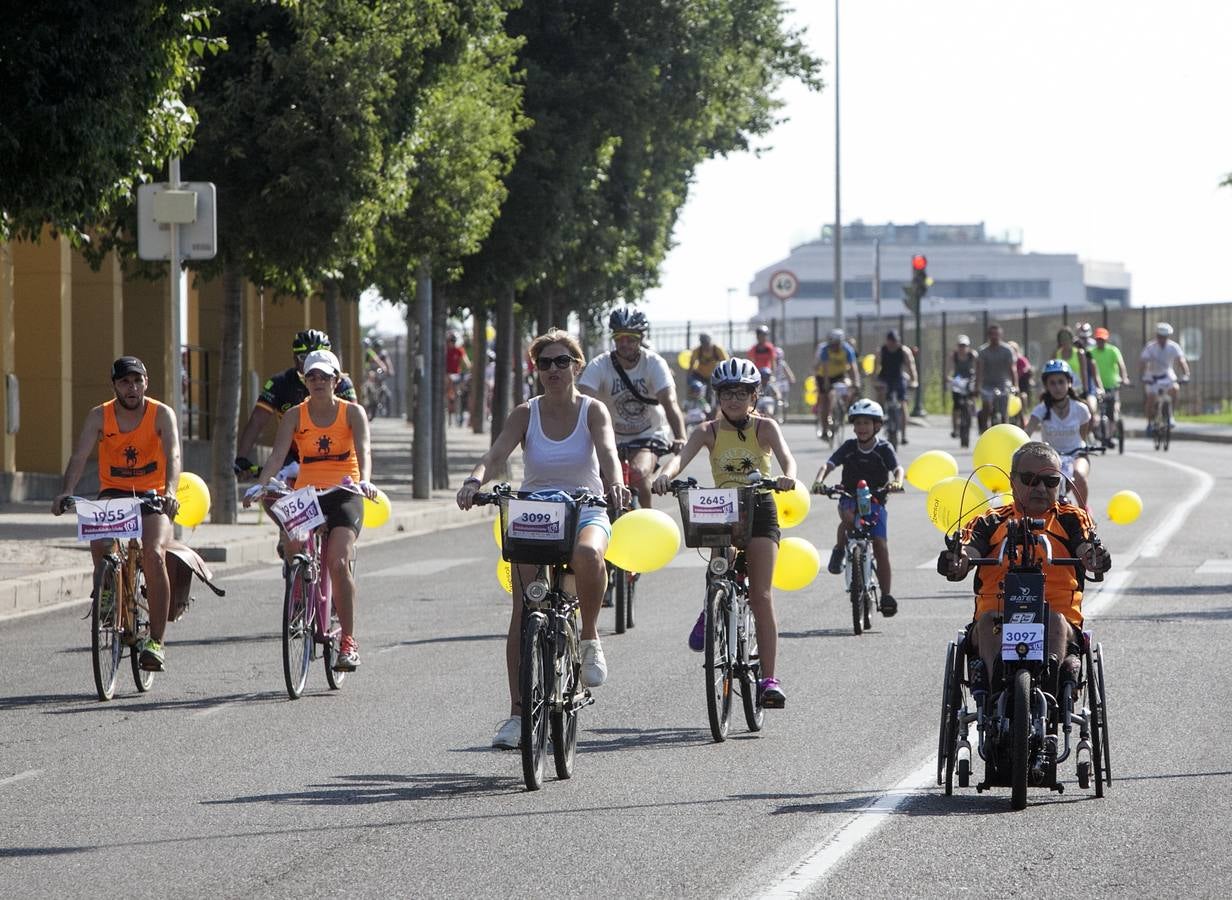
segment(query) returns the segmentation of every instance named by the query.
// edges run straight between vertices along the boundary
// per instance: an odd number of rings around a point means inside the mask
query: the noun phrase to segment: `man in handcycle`
[[[1084,569],[1062,565],[1044,566],[1044,592],[1050,615],[1046,653],[1059,660],[1059,684],[1078,684],[1081,668],[1084,570],[1101,574],[1111,567],[1110,553],[1097,541],[1094,523],[1084,509],[1057,501],[1062,480],[1060,455],[1050,446],[1033,440],[1021,446],[1012,457],[1010,477],[1014,502],[991,510],[971,522],[964,531],[957,549],[947,549],[938,557],[938,571],[952,581],[962,581],[972,567],[969,560],[994,556],[1007,533],[1008,522],[1026,516],[1045,520],[1041,533],[1050,544],[1053,557],[1081,559]],[[973,620],[967,631],[966,645],[979,656],[971,664],[972,693],[996,689],[1000,670],[1000,632],[1002,625],[1002,600],[999,591],[1008,571],[1008,563],[978,568],[974,579],[975,603]]]

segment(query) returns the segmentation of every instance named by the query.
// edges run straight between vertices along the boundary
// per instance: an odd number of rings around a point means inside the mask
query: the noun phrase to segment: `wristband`
[[[477,485],[481,485],[482,483],[481,479],[479,479],[473,476],[471,476],[463,480],[463,485],[474,482]]]

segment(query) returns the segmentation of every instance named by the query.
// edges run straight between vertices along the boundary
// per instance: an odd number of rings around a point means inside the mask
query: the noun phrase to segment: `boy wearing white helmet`
[[[840,521],[828,568],[832,574],[841,574],[848,532],[855,520],[857,484],[863,480],[874,493],[882,489],[901,491],[904,473],[892,445],[877,435],[885,417],[883,409],[876,401],[861,399],[852,404],[848,412],[848,419],[856,436],[841,444],[818,472],[813,487],[814,493],[824,493],[825,479],[834,469],[842,467],[841,479],[844,490],[852,496],[842,498],[838,506]],[[896,614],[898,606],[891,592],[892,577],[888,548],[888,524],[887,509],[873,496],[873,544],[879,583],[882,591],[881,612],[887,618]]]

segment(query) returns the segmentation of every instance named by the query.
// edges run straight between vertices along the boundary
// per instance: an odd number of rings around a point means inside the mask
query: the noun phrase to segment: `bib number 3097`
[[[1002,626],[1002,659],[1007,661],[1030,660],[1043,661],[1044,627],[1043,623],[1033,623],[1017,624],[1007,623]]]

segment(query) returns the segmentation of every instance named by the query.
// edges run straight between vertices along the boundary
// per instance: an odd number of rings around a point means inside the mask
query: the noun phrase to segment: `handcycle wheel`
[[[289,698],[293,700],[302,696],[311,662],[314,637],[312,627],[313,616],[310,610],[312,590],[303,563],[296,563],[291,566],[285,583],[282,628],[282,655],[284,678]]]
[[[521,752],[524,781],[528,790],[538,790],[543,785],[544,759],[548,734],[549,705],[552,693],[549,667],[551,663],[545,653],[545,639],[546,621],[541,614],[533,614],[527,618],[523,629],[519,681],[522,709]]]
[[[943,675],[941,714],[938,740],[937,763],[937,785],[943,784],[945,773],[949,770],[948,757],[953,748],[947,743],[948,733],[949,713],[952,688],[953,663],[956,650],[955,642],[951,641],[948,645]]]
[[[140,666],[140,653],[135,649],[141,645],[141,640],[149,634],[148,598],[143,570],[138,566],[135,571],[133,596],[127,600],[133,605],[134,634],[139,638],[130,655],[131,670],[136,688],[139,693],[149,692],[153,684],[155,673]]]
[[[92,666],[97,695],[101,702],[113,699],[117,674],[124,647],[121,638],[121,625],[119,611],[120,586],[116,564],[107,561],[96,581],[91,613],[91,634]],[[139,654],[134,644],[131,653],[135,659]]]
[[[727,604],[731,602],[727,588],[712,586],[708,589],[704,614],[705,633],[704,652],[704,668],[707,692],[707,712],[713,739],[717,742],[724,742],[730,727],[732,698],[732,661],[729,655],[729,637]]]
[[[1096,644],[1093,657],[1098,689],[1098,722],[1102,748],[1104,782],[1108,785],[1112,785],[1110,754],[1110,745],[1102,645]]]
[[[1025,809],[1027,798],[1028,771],[1030,763],[1029,755],[1031,687],[1030,672],[1024,668],[1016,671],[1012,688],[1012,700],[1013,706],[1010,731],[1011,743],[1010,751],[1012,808],[1016,810]]]
[[[562,648],[556,660],[560,680],[561,706],[551,712],[550,723],[554,760],[557,777],[561,779],[569,779],[573,772],[576,754],[578,727],[578,708],[573,704],[580,687],[580,661],[577,650],[576,624],[570,619],[567,624]]]
[[[742,611],[744,636],[738,649],[740,666],[739,670],[740,689],[746,722],[750,731],[757,732],[763,728],[765,711],[758,692],[761,670],[754,620],[751,610],[746,605]]]
[[[848,559],[850,574],[849,593],[852,611],[853,629],[855,635],[860,636],[863,632],[864,585],[863,581],[864,551],[862,547],[856,546],[851,549]]]
[[[954,654],[949,675],[950,693],[948,699],[946,719],[946,735],[947,757],[945,777],[946,794],[951,795],[953,791],[953,780],[955,769],[959,767],[959,786],[966,788],[969,784],[969,772],[970,764],[968,760],[959,761],[957,755],[959,717],[963,704],[962,684],[965,665],[965,656],[961,648],[952,642]]]

